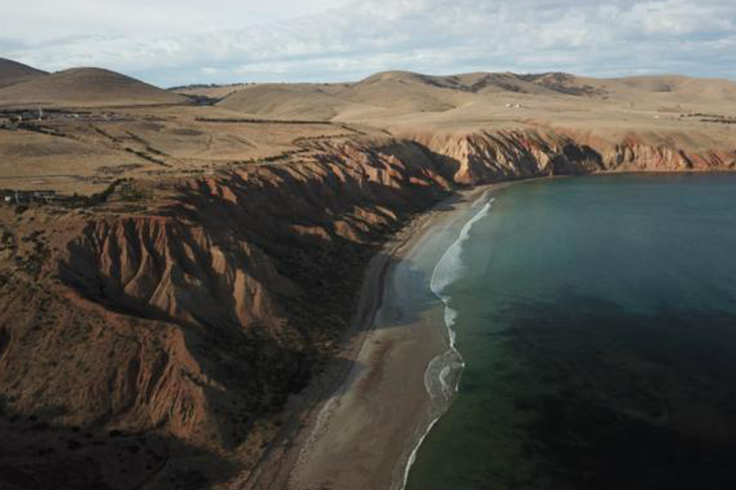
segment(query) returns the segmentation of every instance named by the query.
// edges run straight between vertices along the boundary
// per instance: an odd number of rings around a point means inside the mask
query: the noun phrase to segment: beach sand
[[[366,274],[361,300],[353,331],[348,334],[342,359],[317,379],[295,404],[312,408],[298,417],[299,422],[289,424],[257,474],[245,488],[253,489],[340,489],[386,490],[402,489],[410,456],[430,426],[446,408],[450,401],[439,395],[432,397],[427,390],[425,378],[430,361],[449,350],[449,338],[444,319],[444,305],[429,289],[432,272],[446,250],[457,238],[463,226],[480,208],[478,201],[488,192],[507,184],[497,184],[460,192],[416,219],[391,241],[373,260]]]

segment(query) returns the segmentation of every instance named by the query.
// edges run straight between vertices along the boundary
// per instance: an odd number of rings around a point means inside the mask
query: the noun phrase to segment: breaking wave
[[[416,455],[422,443],[444,412],[452,398],[457,393],[461,373],[464,366],[463,358],[455,346],[456,338],[455,326],[459,312],[451,307],[452,298],[447,288],[465,274],[465,265],[462,259],[463,244],[469,239],[471,230],[474,225],[489,214],[494,200],[486,192],[472,204],[471,209],[475,209],[482,205],[481,209],[463,226],[458,237],[445,252],[434,269],[430,281],[430,291],[444,303],[444,320],[448,331],[449,349],[442,354],[435,357],[429,364],[425,373],[424,381],[426,389],[433,401],[440,402],[441,408],[436,409],[436,415],[416,444],[407,463],[401,488],[405,488],[410,470],[416,459]]]

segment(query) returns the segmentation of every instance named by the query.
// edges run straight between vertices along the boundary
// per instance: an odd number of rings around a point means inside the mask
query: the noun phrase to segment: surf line
[[[407,484],[410,471],[415,462],[418,451],[424,441],[449,405],[452,396],[458,392],[459,384],[459,374],[465,366],[462,356],[455,346],[456,334],[454,328],[458,314],[450,305],[451,296],[442,292],[452,283],[462,276],[463,266],[461,254],[463,245],[470,237],[470,233],[474,225],[490,213],[495,198],[489,196],[490,190],[486,192],[470,206],[472,210],[482,204],[482,208],[463,226],[456,240],[449,246],[440,259],[434,269],[430,281],[430,290],[444,304],[444,318],[448,333],[449,350],[435,357],[428,365],[425,374],[425,388],[433,401],[439,394],[444,398],[445,405],[438,415],[434,418],[417,442],[411,453],[404,471],[403,480],[400,489],[404,490]],[[458,372],[453,387],[450,386],[448,380],[454,369]],[[435,380],[439,382],[440,393],[434,388]]]

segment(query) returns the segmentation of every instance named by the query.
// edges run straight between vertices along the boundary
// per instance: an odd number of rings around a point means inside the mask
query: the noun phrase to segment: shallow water
[[[408,490],[517,489],[736,488],[736,175],[629,175],[585,177],[523,183],[497,192],[491,210],[475,220],[448,270],[446,260],[441,278],[434,278],[454,315],[455,344],[465,363],[456,399],[422,444],[409,476]]]

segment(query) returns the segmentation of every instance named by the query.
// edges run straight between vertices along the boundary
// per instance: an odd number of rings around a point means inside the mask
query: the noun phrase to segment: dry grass
[[[736,114],[736,83],[723,80],[695,79],[675,76],[596,79],[559,74],[527,75],[476,73],[441,77],[402,72],[379,73],[358,83],[192,86],[168,92],[106,70],[78,69],[48,75],[10,62],[0,62],[0,86],[12,78],[16,82],[0,90],[0,107],[63,107],[68,113],[49,113],[46,119],[15,130],[0,113],[0,124],[12,129],[0,130],[0,188],[25,189],[51,189],[66,193],[97,193],[116,178],[155,179],[210,172],[235,165],[269,164],[298,157],[318,141],[370,136],[386,138],[386,134],[418,140],[476,132],[534,128],[539,131],[573,132],[577,136],[616,144],[635,134],[653,144],[676,142],[679,147],[698,151],[734,147],[734,125],[722,123]],[[181,94],[222,99],[215,105],[195,105]],[[325,121],[311,124],[263,123],[264,118],[279,121]],[[18,72],[28,78],[17,83]],[[698,112],[710,117],[687,117]]]

